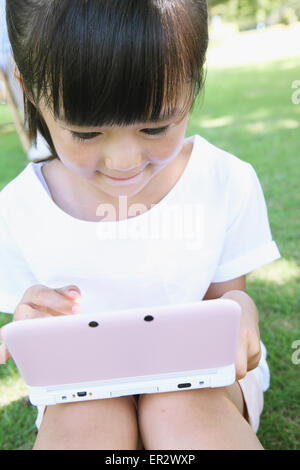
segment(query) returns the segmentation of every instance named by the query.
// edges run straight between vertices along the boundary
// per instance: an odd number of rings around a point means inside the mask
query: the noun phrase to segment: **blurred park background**
[[[247,288],[249,295],[253,297],[259,309],[261,337],[267,348],[271,375],[271,387],[265,394],[265,405],[258,436],[266,449],[275,450],[281,449],[294,450],[300,448],[300,355],[294,347],[300,339],[300,187],[300,4],[298,0],[208,0],[210,15],[210,42],[206,67],[206,84],[191,115],[187,135],[198,133],[213,143],[253,165],[262,184],[268,208],[272,233],[282,255],[281,259],[251,273],[247,278]],[[36,411],[28,402],[26,387],[11,359],[5,366],[0,366],[0,449],[31,449],[36,435],[35,425]],[[15,177],[28,163],[31,156],[21,143],[14,118],[14,112],[7,98],[7,91],[2,80],[0,87],[0,189]],[[0,327],[11,320],[11,315],[0,313]]]

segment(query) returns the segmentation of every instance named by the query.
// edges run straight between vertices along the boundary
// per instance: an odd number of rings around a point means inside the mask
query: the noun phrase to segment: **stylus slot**
[[[191,383],[180,383],[182,384],[178,384],[178,388],[181,388],[179,389],[183,388],[187,388],[191,387]]]

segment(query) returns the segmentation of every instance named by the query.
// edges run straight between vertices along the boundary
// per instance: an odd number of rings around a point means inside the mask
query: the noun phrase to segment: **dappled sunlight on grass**
[[[253,135],[258,134],[271,133],[277,130],[294,130],[300,128],[300,123],[295,119],[288,118],[284,119],[278,119],[270,117],[266,111],[262,110],[252,114],[248,114],[243,117],[225,116],[217,118],[212,118],[204,117],[199,119],[194,123],[199,125],[203,129],[215,129],[230,126],[238,126],[241,130],[245,130],[249,134]],[[259,114],[264,115],[263,119],[258,120]]]
[[[271,109],[261,108],[259,109],[257,109],[252,112],[248,113],[247,117],[248,117],[249,121],[250,119],[254,121],[261,119],[268,119],[272,116],[272,112]]]
[[[295,58],[292,58],[287,60],[279,65],[278,70],[282,70],[282,71],[294,69],[294,68],[299,66],[299,57]],[[300,56],[300,51],[299,54]]]
[[[296,129],[300,127],[299,122],[294,119],[282,119],[278,121],[275,124],[277,129]]]
[[[266,132],[267,130],[267,124],[266,122],[256,121],[256,122],[245,125],[244,128],[249,134],[261,134]]]
[[[199,123],[200,124],[202,128],[217,128],[226,126],[230,125],[234,123],[234,119],[233,116],[225,116],[223,117],[222,117],[214,119],[201,119]]]
[[[256,281],[258,280],[267,282],[271,282],[278,285],[283,285],[290,282],[300,279],[300,268],[295,261],[282,258],[281,259],[260,268],[250,273],[247,277],[249,281]]]
[[[244,126],[244,129],[250,134],[262,134],[266,132],[273,132],[277,130],[284,129],[296,129],[300,127],[299,122],[293,119],[281,119],[277,120],[270,120],[267,122],[257,121],[253,123],[250,123]]]
[[[28,390],[26,385],[24,381],[21,376],[17,374],[9,377],[6,377],[5,381],[1,380],[0,391],[0,408],[9,404],[15,401],[25,397],[28,395]]]
[[[9,359],[5,364],[0,365],[0,409],[5,406],[28,395],[28,391],[27,386],[20,374],[13,359]],[[0,317],[4,317],[3,313]]]

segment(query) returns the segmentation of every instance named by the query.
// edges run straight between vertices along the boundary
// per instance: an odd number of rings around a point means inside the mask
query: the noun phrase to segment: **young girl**
[[[228,387],[173,392],[55,405],[40,410],[37,422],[39,430],[34,449],[151,449],[262,449],[256,435],[263,402],[263,392],[268,388],[269,379],[265,348],[260,342],[257,307],[246,291],[246,273],[280,257],[270,231],[266,206],[260,183],[252,166],[216,147],[198,135],[185,138],[189,113],[204,81],[203,67],[208,43],[207,6],[203,0],[34,0],[7,0],[7,19],[10,38],[17,67],[16,74],[23,87],[27,121],[33,141],[38,129],[48,142],[51,155],[47,160],[30,164],[0,192],[0,311],[14,313],[14,320],[54,315],[85,314],[118,309],[186,302],[224,297],[236,300],[242,307],[241,329],[236,364],[236,382]],[[2,348],[3,362],[10,355]]]

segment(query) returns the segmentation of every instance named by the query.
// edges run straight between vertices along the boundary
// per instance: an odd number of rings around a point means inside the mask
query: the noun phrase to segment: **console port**
[[[87,392],[85,391],[81,391],[83,392],[77,392],[77,396],[79,397],[83,397],[87,395]]]
[[[178,384],[178,388],[187,388],[191,387],[191,383],[180,383],[182,384]]]

